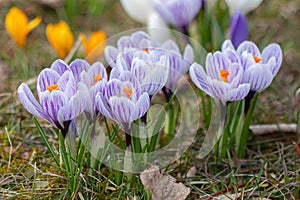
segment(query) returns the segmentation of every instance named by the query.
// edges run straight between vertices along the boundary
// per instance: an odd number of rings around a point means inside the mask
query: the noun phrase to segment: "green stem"
[[[204,158],[214,147],[218,142],[223,133],[226,119],[226,114],[227,112],[226,105],[223,104],[219,102],[215,102],[214,106],[216,110],[216,112],[212,112],[211,119],[211,123],[207,132],[203,143],[200,149],[199,156],[200,158]],[[217,149],[216,154],[218,154],[218,150]]]
[[[248,138],[249,128],[253,114],[255,106],[257,102],[259,94],[256,94],[252,100],[252,102],[248,111],[245,117],[244,125],[243,126],[240,139],[240,144],[239,142],[237,156],[239,158],[243,158],[245,151],[246,143]]]

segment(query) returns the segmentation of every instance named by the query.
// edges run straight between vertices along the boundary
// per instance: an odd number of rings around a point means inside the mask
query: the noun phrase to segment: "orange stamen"
[[[47,86],[46,89],[47,90],[50,92],[52,92],[54,90],[59,90],[58,84],[55,84],[51,86]]]
[[[224,71],[223,68],[220,72],[220,79],[225,82],[228,83],[228,79],[229,73],[228,71]]]
[[[133,93],[131,88],[123,88],[123,92],[125,93],[127,98],[130,98],[132,94]]]
[[[100,74],[96,74],[93,79],[94,79],[94,83],[96,84],[97,82],[102,80],[102,76]]]
[[[148,54],[149,52],[150,51],[146,48],[147,49],[143,49],[144,52]]]
[[[254,59],[256,63],[258,63],[262,61],[262,59],[256,56],[253,56]]]

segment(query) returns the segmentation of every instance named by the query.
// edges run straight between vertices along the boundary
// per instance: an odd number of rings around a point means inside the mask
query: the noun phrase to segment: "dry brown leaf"
[[[188,196],[190,192],[190,188],[187,187],[181,183],[176,183],[176,179],[173,177],[169,175],[164,175],[160,173],[159,168],[158,166],[151,166],[141,173],[140,178],[146,190],[150,190],[152,195],[152,199],[155,200],[184,200]]]

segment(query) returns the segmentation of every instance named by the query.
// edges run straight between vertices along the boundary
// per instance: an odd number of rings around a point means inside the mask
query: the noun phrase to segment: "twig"
[[[251,125],[249,129],[251,130],[254,135],[263,135],[275,133],[281,132],[282,133],[297,133],[298,126],[296,125],[298,124],[290,124],[282,123],[280,124],[267,124]]]
[[[81,38],[79,35],[76,41],[71,50],[67,56],[64,60],[66,63],[69,63],[72,58],[80,46],[81,42]]]

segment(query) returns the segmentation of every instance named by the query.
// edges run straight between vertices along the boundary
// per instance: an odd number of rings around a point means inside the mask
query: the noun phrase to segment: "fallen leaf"
[[[176,179],[173,177],[169,175],[164,175],[160,173],[159,168],[158,166],[151,166],[141,173],[140,178],[146,190],[150,190],[152,195],[152,199],[155,200],[184,200],[188,196],[190,192],[190,188],[187,187],[181,183],[176,183]]]

